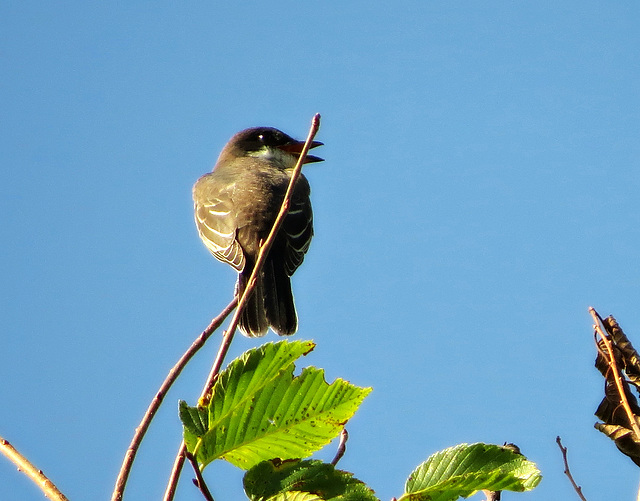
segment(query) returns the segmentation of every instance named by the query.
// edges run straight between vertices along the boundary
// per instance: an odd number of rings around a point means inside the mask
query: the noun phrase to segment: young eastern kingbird
[[[236,291],[238,298],[243,293],[258,255],[260,243],[267,238],[279,211],[293,171],[304,145],[276,128],[258,127],[244,130],[233,136],[223,149],[212,172],[201,177],[193,187],[196,225],[202,241],[217,259],[233,266],[239,273]],[[296,183],[289,211],[274,241],[257,281],[256,287],[240,317],[239,328],[248,337],[264,336],[270,326],[278,335],[291,335],[297,330],[297,318],[291,286],[290,277],[301,264],[308,249],[313,235],[313,219],[308,181],[302,174]],[[323,161],[318,157],[306,155],[305,163]],[[322,142],[312,141],[311,148],[322,146]]]

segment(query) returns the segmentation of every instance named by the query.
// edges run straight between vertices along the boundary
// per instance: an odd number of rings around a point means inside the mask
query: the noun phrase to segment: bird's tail
[[[239,327],[242,333],[248,337],[260,337],[265,335],[269,327],[269,323],[266,315],[264,301],[264,282],[260,276],[257,281],[255,289],[249,298],[240,316],[239,323]],[[250,274],[245,275],[242,271],[239,275],[236,290],[236,295],[240,298],[246,287]]]
[[[283,263],[278,260],[268,259],[265,263],[263,271],[264,291],[264,303],[267,320],[273,330],[279,335],[291,335],[296,332],[298,323],[292,290],[290,278]]]
[[[290,279],[282,263],[267,259],[253,292],[249,298],[239,320],[239,327],[243,334],[249,337],[257,337],[264,336],[270,326],[279,335],[293,335],[297,329],[297,315],[294,302]],[[240,298],[246,287],[250,274],[243,271],[239,275],[236,293]]]

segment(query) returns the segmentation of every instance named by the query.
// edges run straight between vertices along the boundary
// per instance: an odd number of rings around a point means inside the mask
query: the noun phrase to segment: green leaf
[[[493,491],[507,490],[519,492],[532,489],[541,481],[541,475],[535,464],[529,461],[523,456],[500,446],[478,443],[474,444],[461,444],[435,453],[413,471],[407,481],[404,494],[398,501],[452,501],[462,497],[468,497],[480,489]]]
[[[180,416],[184,426],[184,438],[188,449],[203,467],[217,458],[223,458],[242,469],[248,469],[264,460],[276,458],[285,459],[305,457],[327,444],[337,435],[371,389],[357,387],[340,379],[329,385],[324,381],[324,371],[311,367],[304,369],[299,377],[293,377],[294,361],[314,348],[313,342],[282,342],[268,343],[256,349],[248,351],[222,371],[214,387],[211,401],[206,409],[180,404]]]
[[[312,493],[303,492],[297,491],[290,491],[285,493],[279,494],[269,499],[269,501],[323,501],[323,499],[317,495]]]
[[[283,461],[275,460],[261,462],[246,473],[243,481],[246,494],[252,501],[317,500],[348,501],[378,501],[373,492],[362,482],[354,478],[351,473],[335,469],[333,465],[314,460],[301,461],[297,460]],[[313,496],[308,498],[299,496]]]
[[[179,401],[179,415],[185,429],[186,431],[188,428],[190,435],[199,436],[205,433],[207,429],[208,417],[208,413],[206,409],[201,407],[189,407],[185,401]]]

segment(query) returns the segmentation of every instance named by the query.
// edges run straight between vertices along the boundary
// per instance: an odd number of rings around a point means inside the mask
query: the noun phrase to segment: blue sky
[[[374,389],[348,427],[351,437],[341,466],[368,483],[384,501],[401,494],[407,474],[434,451],[462,442],[514,442],[543,470],[544,480],[532,494],[505,494],[504,499],[574,499],[554,438],[560,434],[569,451],[572,468],[588,499],[633,499],[638,485],[638,468],[592,427],[603,384],[593,367],[594,351],[588,306],[615,317],[640,346],[639,210],[640,166],[640,9],[634,1],[607,2],[415,1],[369,2],[76,2],[4,2],[0,7],[0,171],[3,299],[1,303],[0,433],[44,470],[71,499],[108,499],[132,432],[169,368],[232,295],[235,273],[208,254],[194,228],[190,189],[196,178],[210,170],[227,138],[245,127],[269,124],[303,139],[315,112],[321,113],[322,162],[304,168],[312,187],[316,234],[307,258],[293,279],[300,322],[297,338],[316,340],[318,347],[304,362],[325,368],[329,380],[340,377]],[[218,344],[212,339],[168,396],[135,463],[126,499],[159,499],[180,439],[177,400],[195,401]],[[42,499],[40,493],[6,461],[0,460],[0,498],[12,500]],[[204,473],[217,499],[239,499],[240,474],[226,465],[211,465]],[[177,499],[201,499],[185,474]],[[230,351],[235,356],[257,343],[240,337]],[[317,456],[332,458],[333,446]]]

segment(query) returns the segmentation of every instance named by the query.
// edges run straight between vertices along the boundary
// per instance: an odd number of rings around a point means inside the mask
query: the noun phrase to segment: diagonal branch
[[[320,115],[316,114],[313,119],[311,127],[306,141],[293,172],[279,212],[275,220],[272,228],[267,238],[261,245],[255,265],[244,292],[238,303],[238,307],[232,319],[230,326],[225,332],[222,343],[211,370],[201,396],[201,405],[206,405],[210,398],[210,393],[234,335],[242,312],[257,283],[257,278],[263,266],[269,251],[288,212],[296,183],[300,176],[303,164],[320,124]]]
[[[290,181],[279,212],[275,220],[272,228],[267,238],[261,245],[257,259],[246,287],[238,302],[238,306],[230,324],[225,332],[217,355],[200,397],[199,405],[207,405],[210,399],[212,389],[234,336],[242,311],[256,285],[258,276],[263,266],[264,262],[289,209],[294,188],[301,174],[303,164],[311,145],[320,125],[320,114],[316,114],[313,118],[309,133],[296,165],[293,170]],[[163,500],[168,501],[173,500],[179,477],[184,461],[186,448],[183,440],[176,457]]]
[[[567,448],[562,445],[561,439],[560,435],[556,437],[556,442],[561,451],[563,457],[564,467],[564,473],[568,478],[574,489],[582,501],[587,501],[582,492],[582,488],[576,483],[570,471],[568,462],[567,453]]]
[[[53,483],[46,477],[42,471],[38,469],[20,453],[6,440],[0,437],[0,452],[5,455],[8,459],[16,465],[19,471],[21,471],[31,479],[34,483],[40,487],[46,497],[54,501],[68,501],[68,498],[63,495]]]
[[[237,298],[234,298],[217,317],[214,318],[207,327],[192,344],[170,371],[153,399],[149,405],[145,413],[141,422],[135,431],[134,436],[126,453],[119,473],[111,500],[118,501],[122,499],[125,487],[138,449],[145,434],[149,427],[152,420],[173,383],[175,382],[186,365],[207,340],[218,328],[226,318],[237,305]]]
[[[607,354],[603,353],[612,371],[615,384],[619,394],[621,404],[625,410],[636,439],[640,439],[640,427],[634,414],[630,407],[623,385],[622,378],[616,362],[611,341],[608,336],[604,333],[601,327],[602,319],[594,308],[590,307],[589,311],[594,320],[594,327],[597,333],[601,338],[607,349]]]

